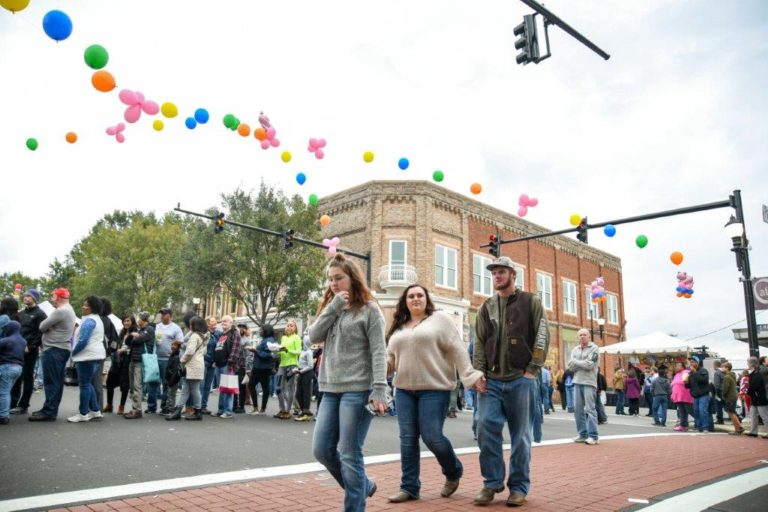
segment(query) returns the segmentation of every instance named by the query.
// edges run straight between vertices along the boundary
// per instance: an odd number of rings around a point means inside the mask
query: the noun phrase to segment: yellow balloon
[[[162,120],[161,120],[158,119],[153,122],[153,128],[157,131],[162,131],[164,127],[164,124]]]
[[[29,4],[31,0],[0,0],[0,5],[6,9],[14,13],[25,9]]]
[[[170,102],[166,102],[161,105],[161,111],[164,116],[168,118],[175,118],[178,114],[178,108],[174,103]]]
[[[576,226],[578,226],[581,222],[581,216],[577,214],[572,214],[569,220],[571,225]]]
[[[367,163],[369,163],[373,161],[374,157],[374,153],[370,151],[366,151],[363,155],[363,160]]]
[[[285,151],[281,153],[281,158],[283,162],[287,163],[291,160],[292,156],[290,152],[289,151]]]

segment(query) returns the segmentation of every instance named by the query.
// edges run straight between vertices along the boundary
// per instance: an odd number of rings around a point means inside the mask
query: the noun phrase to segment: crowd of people
[[[344,490],[344,510],[361,512],[378,487],[366,474],[362,449],[373,417],[393,412],[396,397],[400,442],[401,478],[399,490],[387,498],[392,504],[416,500],[421,495],[419,440],[433,452],[445,478],[440,494],[447,498],[457,491],[464,469],[443,429],[446,418],[453,416],[461,387],[469,391],[474,406],[472,428],[479,447],[483,486],[473,503],[489,506],[496,494],[508,489],[507,506],[523,506],[530,489],[531,442],[541,440],[543,415],[554,412],[553,393],[557,389],[563,409],[575,414],[577,434],[573,442],[599,445],[598,426],[608,420],[605,411],[607,383],[600,370],[598,349],[585,328],[578,331],[578,343],[556,375],[545,363],[549,346],[549,328],[539,296],[514,287],[516,272],[512,259],[501,256],[488,265],[496,294],[486,300],[477,313],[474,341],[467,350],[450,317],[436,310],[426,286],[409,285],[399,298],[391,327],[385,332],[385,319],[357,264],[337,253],[327,265],[327,283],[316,318],[302,338],[295,321],[289,320],[279,341],[273,326],[265,324],[255,336],[246,325],[237,325],[231,316],[201,318],[189,312],[178,326],[169,308],[123,316],[119,331],[111,322],[112,306],[107,298],[85,297],[78,320],[65,287],[54,290],[49,298],[54,309],[48,316],[39,308],[40,294],[34,288],[24,292],[22,311],[13,297],[0,302],[0,424],[7,424],[11,415],[27,415],[38,369],[43,375],[44,405],[27,416],[30,422],[56,421],[65,383],[71,367],[75,367],[79,392],[78,412],[66,419],[73,423],[98,421],[111,412],[130,420],[160,413],[169,421],[199,421],[206,415],[227,420],[251,407],[250,415],[264,415],[270,398],[278,398],[277,420],[314,421],[313,454]],[[710,431],[728,415],[734,426],[734,434],[756,436],[760,417],[768,425],[768,371],[765,360],[748,359],[749,371],[737,376],[728,362],[716,363],[713,383],[696,355],[672,368],[617,367],[612,380],[618,414],[639,415],[642,397],[655,424],[665,428],[670,404],[674,404],[678,420],[673,430],[685,433],[691,423],[699,432]],[[510,450],[508,465],[503,459],[502,430],[509,428]],[[751,420],[751,432],[745,432],[739,421],[748,414]],[[214,408],[207,400],[218,387],[218,402]],[[311,411],[312,396],[317,398],[316,412]],[[120,389],[119,405],[115,406],[115,390]]]

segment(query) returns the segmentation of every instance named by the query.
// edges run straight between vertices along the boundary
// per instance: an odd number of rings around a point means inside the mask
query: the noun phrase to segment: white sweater
[[[442,312],[435,312],[413,328],[402,327],[390,337],[387,352],[388,365],[395,371],[393,385],[398,388],[408,390],[451,390],[455,387],[458,369],[459,376],[465,387],[471,387],[482,376],[482,372],[476,370],[472,367],[467,350],[453,322],[448,315]]]

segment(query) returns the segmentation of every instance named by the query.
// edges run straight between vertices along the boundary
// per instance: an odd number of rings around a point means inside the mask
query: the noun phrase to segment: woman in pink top
[[[672,402],[676,405],[679,419],[679,425],[674,428],[675,431],[682,432],[687,432],[688,428],[688,416],[693,414],[693,398],[689,389],[685,387],[690,372],[685,368],[685,362],[677,362],[675,369],[675,374],[672,381],[671,386],[672,391],[671,396]]]
[[[627,378],[625,382],[625,391],[629,404],[629,416],[638,416],[639,412],[639,398],[641,393],[641,389],[635,368],[631,367],[627,373]]]

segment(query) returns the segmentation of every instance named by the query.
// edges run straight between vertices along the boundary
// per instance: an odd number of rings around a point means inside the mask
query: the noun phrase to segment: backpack
[[[167,364],[165,378],[168,386],[172,387],[177,385],[180,381],[183,376],[183,369],[178,354],[169,358],[168,365]]]

